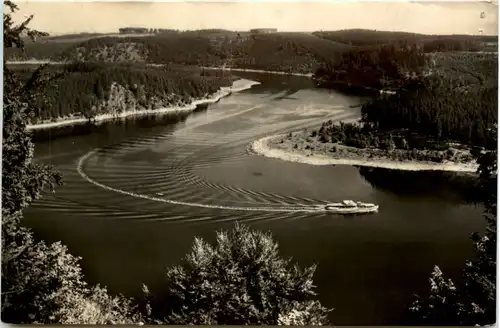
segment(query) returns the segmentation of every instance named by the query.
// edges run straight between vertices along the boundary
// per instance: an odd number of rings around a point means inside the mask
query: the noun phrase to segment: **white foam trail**
[[[208,208],[225,210],[242,211],[271,212],[313,212],[315,213],[324,211],[321,207],[312,205],[308,207],[280,207],[282,208],[274,207],[238,207],[218,205],[213,205],[189,202],[179,201],[155,197],[147,195],[135,193],[111,187],[103,184],[91,178],[84,172],[83,167],[86,161],[98,152],[100,149],[96,149],[87,153],[78,160],[76,169],[78,173],[83,179],[92,184],[106,190],[129,196],[153,201],[185,206],[203,208]]]

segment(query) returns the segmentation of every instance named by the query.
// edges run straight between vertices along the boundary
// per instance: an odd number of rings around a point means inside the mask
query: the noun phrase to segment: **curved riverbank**
[[[450,162],[446,163],[419,162],[415,161],[400,161],[376,159],[358,159],[348,158],[350,159],[336,158],[309,150],[306,152],[302,150],[293,149],[293,147],[284,147],[287,149],[281,149],[272,144],[284,139],[285,135],[275,135],[262,138],[253,142],[250,147],[251,151],[257,154],[265,157],[306,164],[315,165],[344,165],[361,166],[379,168],[383,168],[395,170],[418,171],[442,171],[468,173],[476,173],[478,166],[474,163],[454,163]]]
[[[251,88],[253,85],[260,84],[260,82],[244,79],[233,81],[232,87],[223,87],[219,89],[219,91],[207,98],[197,99],[186,105],[182,106],[176,106],[161,108],[153,110],[146,109],[142,110],[126,111],[116,114],[107,114],[99,115],[92,119],[92,122],[100,122],[107,121],[119,118],[123,118],[131,116],[139,116],[183,112],[187,112],[195,110],[197,106],[201,105],[214,103],[234,92],[242,91]],[[90,121],[89,119],[84,117],[67,117],[54,122],[47,122],[31,125],[27,125],[27,130],[33,130],[48,129],[79,124],[84,124]]]
[[[236,68],[232,68],[210,67],[200,67],[203,69],[213,70],[228,71],[243,72],[256,73],[271,74],[280,75],[299,76],[311,78],[313,77],[313,73],[296,73],[290,72],[276,71],[262,70],[254,69]]]
[[[235,68],[209,67],[200,66],[201,69],[214,70],[227,71],[242,72],[257,73],[270,74],[281,75],[300,76],[305,77],[312,78],[314,74],[312,73],[297,73],[280,71],[262,70],[257,69]],[[46,64],[55,65],[63,65],[68,64],[71,62],[63,61],[59,61],[43,60],[31,59],[33,60],[15,61],[16,60],[6,62],[7,65],[42,65]],[[156,67],[161,67],[166,66],[166,64],[162,64],[148,63],[147,66]]]

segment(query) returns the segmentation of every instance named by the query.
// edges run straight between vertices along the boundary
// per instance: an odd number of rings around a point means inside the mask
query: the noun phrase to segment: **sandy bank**
[[[42,60],[36,59],[32,59],[30,60],[24,60],[18,61],[16,60],[6,61],[7,66],[8,65],[42,65],[47,64],[58,65],[62,65],[67,63],[65,62],[56,62],[49,60]]]
[[[250,147],[251,151],[259,155],[270,158],[274,158],[288,161],[313,165],[350,165],[399,170],[416,171],[427,171],[432,170],[437,171],[460,172],[465,172],[472,173],[476,172],[478,165],[474,163],[436,163],[426,162],[404,161],[378,160],[380,159],[369,160],[361,159],[338,159],[322,154],[307,153],[303,151],[299,151],[292,149],[283,150],[272,146],[272,142],[276,140],[285,137],[285,135],[276,135],[262,138],[253,142]]]
[[[261,70],[255,69],[235,68],[231,68],[211,67],[202,67],[203,69],[214,70],[230,71],[241,72],[261,73],[268,74],[282,75],[299,76],[307,77],[311,78],[313,75],[313,73],[293,73],[289,72],[277,71]]]
[[[198,105],[215,103],[234,92],[242,91],[251,88],[252,86],[260,83],[255,81],[244,79],[233,81],[232,87],[223,87],[219,89],[219,91],[207,98],[197,99],[185,106],[175,106],[150,110],[146,109],[142,110],[135,110],[127,111],[116,114],[105,114],[96,116],[94,120],[96,122],[108,121],[119,118],[123,118],[131,116],[135,116],[161,114],[193,111]],[[48,122],[32,125],[27,125],[28,130],[48,129],[58,127],[79,124],[83,124],[89,122],[88,118],[80,117],[76,117],[72,118],[67,118],[54,122]]]

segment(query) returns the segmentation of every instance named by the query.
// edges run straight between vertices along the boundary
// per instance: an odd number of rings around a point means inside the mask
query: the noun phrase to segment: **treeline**
[[[422,150],[446,151],[451,143],[459,143],[467,145],[473,148],[477,146],[492,150],[497,148],[496,140],[492,138],[492,130],[498,120],[497,104],[498,94],[496,86],[490,85],[483,85],[471,87],[462,85],[455,80],[445,79],[440,76],[432,76],[414,80],[403,89],[392,95],[382,95],[364,104],[361,110],[362,114],[361,125],[355,124],[344,124],[338,125],[326,121],[319,130],[314,132],[321,142],[337,142],[357,148],[373,148],[391,151],[397,149],[412,151],[415,159],[419,156],[415,151]],[[437,154],[436,161],[453,157],[453,153],[446,154],[444,159],[441,154]]]
[[[46,59],[57,61],[91,61],[169,63],[192,65],[215,66],[227,65],[237,68],[243,68],[308,73],[329,65],[339,65],[342,61],[341,54],[348,51],[368,52],[372,50],[376,52],[379,47],[389,44],[403,49],[409,44],[415,44],[423,53],[449,51],[476,51],[475,45],[498,42],[496,37],[456,36],[431,36],[400,32],[386,32],[363,30],[350,30],[330,32],[299,33],[287,32],[256,34],[215,29],[188,31],[166,30],[161,33],[157,30],[155,36],[136,36],[120,37],[116,36],[90,37],[86,40],[75,38],[73,43],[68,39],[63,42],[58,42],[65,36],[57,36],[58,40],[43,39],[32,44],[27,44],[23,52],[15,48],[5,50],[5,57],[9,60]]]
[[[359,48],[343,53],[338,61],[330,61],[316,71],[314,77],[318,85],[330,87],[340,85],[347,85],[377,90],[386,88],[391,89],[398,89],[416,79],[420,79],[430,75],[439,75],[446,79],[451,79],[460,84],[465,85],[471,84],[488,85],[496,84],[497,74],[497,55],[492,53],[451,52],[445,53],[426,53],[422,46],[414,43],[405,42],[398,44],[376,46],[365,48]]]
[[[360,29],[346,29],[348,30],[314,32],[313,35],[333,41],[348,44],[354,46],[361,47],[392,44],[400,45],[407,42],[419,44],[425,52],[462,51],[478,51],[483,49],[486,43],[494,43],[498,42],[498,36],[448,35],[429,35],[405,32],[380,31]]]
[[[172,105],[180,105],[190,102],[194,98],[200,98],[216,92],[222,86],[230,86],[233,78],[229,75],[218,72],[204,72],[198,69],[156,68],[130,64],[114,65],[95,63],[77,63],[61,66],[49,66],[45,69],[51,76],[47,83],[36,90],[45,96],[39,100],[39,111],[33,121],[54,119],[73,115],[91,117],[101,114],[108,114],[112,110],[152,109]],[[17,72],[26,78],[32,73],[27,70],[21,70]]]
[[[253,35],[248,33],[226,32],[208,31],[190,31],[175,33],[160,33],[154,36],[134,37],[112,37],[92,38],[84,42],[72,43],[38,42],[27,46],[24,53],[15,49],[6,51],[6,57],[10,60],[17,60],[37,58],[49,59],[55,61],[90,61],[121,62],[172,63],[187,65],[210,66],[218,66],[225,65],[237,68],[243,68],[308,73],[312,72],[326,61],[338,57],[341,52],[348,50],[351,46],[333,42],[306,33],[280,33]],[[50,49],[53,43],[55,48]]]
[[[394,160],[406,160],[427,161],[440,163],[446,160],[456,162],[469,162],[474,159],[470,153],[458,151],[445,142],[441,142],[421,136],[419,134],[406,129],[385,130],[376,128],[369,124],[341,123],[337,124],[332,121],[328,121],[323,123],[319,130],[315,130],[311,133],[311,137],[316,137],[320,143],[334,143],[333,147],[330,152],[336,153],[341,156],[344,150],[355,153],[362,149],[364,154],[368,154],[370,158],[377,157]],[[356,149],[346,149],[341,146],[353,147]]]
[[[422,75],[427,59],[420,47],[414,44],[405,44],[401,46],[395,45],[386,45],[378,47],[373,47],[369,49],[358,49],[346,52],[341,55],[339,60],[330,62],[315,72],[315,79],[320,86],[331,86],[339,83],[348,85],[374,89],[392,88],[399,87]]]
[[[365,125],[364,130],[355,132],[356,136],[345,141],[356,147],[364,148],[378,144],[386,145],[389,141],[380,143],[373,137],[367,136],[378,133],[390,134],[392,130],[406,138],[407,150],[433,147],[442,142],[454,142],[493,149],[496,145],[491,138],[490,128],[497,122],[497,79],[498,63],[496,54],[475,54],[465,53],[443,54],[424,54],[418,45],[407,45],[403,47],[392,45],[376,47],[371,50],[356,50],[343,54],[341,63],[333,64],[317,71],[315,77],[320,85],[334,86],[338,83],[356,85],[376,89],[393,88],[393,94],[381,94],[362,106],[362,121]],[[417,135],[424,141],[410,142],[410,134]],[[397,138],[393,141],[398,143]]]
[[[60,57],[57,55],[63,52],[73,43],[59,42],[55,41],[48,41],[26,42],[26,43],[23,49],[12,47],[4,49],[4,55],[6,60],[11,61],[39,60],[56,60]]]
[[[328,59],[337,58],[340,53],[346,50],[349,46],[337,44],[311,35],[300,33],[278,33],[248,36],[235,33],[218,36],[210,32],[204,33],[190,31],[181,33],[160,35],[153,37],[106,38],[94,39],[73,46],[65,51],[59,56],[57,60],[107,61],[134,60],[123,56],[124,53],[137,53],[135,61],[143,61],[149,63],[172,63],[188,65],[211,66],[218,66],[225,65],[229,67],[308,73],[313,71]]]
[[[462,85],[473,86],[487,85],[496,87],[498,78],[498,55],[493,53],[469,53],[458,52],[454,53],[434,53],[428,55],[428,73],[439,76],[445,79],[450,79]]]
[[[119,33],[122,34],[131,34],[135,33],[136,34],[148,34],[146,33],[155,34],[159,33],[172,32],[176,33],[179,31],[177,30],[172,29],[156,28],[151,28],[131,27],[122,27],[124,28],[119,28]]]
[[[498,96],[497,88],[493,86],[488,86],[472,88],[464,88],[452,80],[447,80],[439,78],[429,78],[411,90],[398,92],[396,95],[379,97],[362,106],[362,120],[380,130],[406,129],[435,140],[443,140],[454,141],[470,145],[477,145],[491,149],[495,148],[497,144],[492,144],[489,130],[498,120],[497,106]]]

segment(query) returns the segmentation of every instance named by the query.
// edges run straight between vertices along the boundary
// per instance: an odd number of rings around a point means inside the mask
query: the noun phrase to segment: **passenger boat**
[[[341,214],[354,214],[373,213],[378,212],[379,206],[371,203],[355,202],[351,200],[344,200],[339,203],[334,203],[328,204],[324,206],[324,210],[330,212]]]

